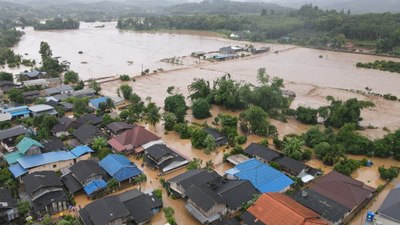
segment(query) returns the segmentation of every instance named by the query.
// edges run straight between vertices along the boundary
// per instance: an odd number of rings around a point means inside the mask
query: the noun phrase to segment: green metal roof
[[[3,156],[5,160],[6,160],[9,165],[10,165],[14,164],[18,162],[17,160],[23,156],[19,151],[16,151],[6,154]]]
[[[35,140],[28,137],[24,137],[16,146],[16,147],[21,154],[25,154],[32,146],[37,146],[43,148],[45,147],[42,144]]]

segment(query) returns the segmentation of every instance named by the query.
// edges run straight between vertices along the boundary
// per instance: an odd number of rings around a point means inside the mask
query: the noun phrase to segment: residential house
[[[26,135],[29,133],[31,133],[28,129],[21,125],[13,127],[12,128],[0,130],[0,143],[6,150],[10,152],[14,148],[15,144],[14,144],[17,137],[21,135]]]
[[[40,96],[40,91],[36,90],[31,91],[23,92],[23,94],[25,101],[29,102],[33,102],[34,101]]]
[[[19,217],[17,200],[12,196],[11,192],[7,189],[0,189],[0,223],[3,224],[8,224],[12,222],[15,219]]]
[[[186,196],[186,191],[193,185],[200,186],[204,184],[215,182],[220,176],[214,171],[209,171],[198,169],[194,169],[196,170],[190,170],[171,179],[167,181],[171,190],[174,195],[180,197],[185,198]]]
[[[90,99],[88,105],[94,109],[97,109],[95,110],[99,109],[99,105],[102,104],[106,104],[108,99],[108,97],[98,97],[100,98]]]
[[[87,145],[92,143],[93,139],[98,137],[102,137],[106,138],[106,135],[98,128],[90,124],[84,124],[72,132],[72,135],[79,140],[82,144],[86,144]]]
[[[64,144],[60,139],[54,139],[52,140],[46,140],[42,141],[43,148],[42,151],[43,153],[47,152],[58,151],[63,151],[68,150],[66,146]]]
[[[58,121],[59,123],[53,126],[51,130],[53,136],[60,138],[58,137],[66,136],[70,135],[69,131],[71,130],[69,129],[73,129],[78,127],[78,122],[74,121],[76,120],[67,116],[63,116],[63,117],[58,119]]]
[[[24,79],[22,80],[30,80],[41,79],[46,78],[47,74],[46,72],[42,72],[37,70],[34,70],[30,71],[26,71],[18,75]]]
[[[224,145],[226,145],[228,142],[228,138],[223,134],[217,130],[212,128],[203,128],[203,129],[207,134],[212,136],[215,140],[215,142],[218,147]]]
[[[10,121],[12,119],[12,115],[10,113],[6,113],[0,112],[0,122]]]
[[[61,86],[63,83],[61,78],[59,77],[55,78],[50,78],[46,79],[47,83],[47,87],[51,87],[49,88],[54,87]]]
[[[162,208],[162,204],[161,200],[151,195],[143,193],[136,189],[134,189],[117,195],[107,196],[96,200],[84,207],[79,213],[82,221],[84,225],[105,225],[136,224],[141,225],[147,223],[160,208]]]
[[[71,97],[71,95],[69,94],[57,94],[59,95],[50,96],[53,98],[57,101],[59,101],[57,102],[63,101]]]
[[[203,224],[208,224],[221,219],[224,215],[234,213],[241,209],[243,205],[251,201],[255,195],[259,194],[259,192],[248,180],[239,181],[225,180],[220,176],[214,172],[203,171],[205,172],[197,173],[190,173],[190,171],[178,176],[178,179],[173,178],[175,181],[171,180],[169,182],[171,188],[173,183],[183,177],[193,174],[193,175],[181,181],[180,184],[191,185],[186,189],[184,191],[184,195],[187,200],[185,207],[197,220]],[[189,183],[186,181],[194,181],[193,183]],[[198,179],[200,178],[207,178],[204,180]]]
[[[48,85],[48,81],[45,79],[37,79],[33,80],[25,80],[22,82],[24,86],[29,87],[34,86],[47,87]]]
[[[113,96],[109,97],[112,101],[114,105],[114,106],[118,106],[124,104],[125,100],[125,99],[118,96]]]
[[[244,149],[245,153],[255,158],[260,161],[265,162],[263,163],[268,163],[273,161],[279,157],[280,157],[280,154],[276,151],[269,148],[264,145],[259,144],[255,143],[251,143],[249,146]]]
[[[38,116],[47,114],[48,115],[56,115],[58,114],[54,107],[48,105],[42,104],[38,104],[40,105],[35,105],[28,108],[31,112],[32,116]]]
[[[320,218],[319,214],[307,208],[293,200],[289,197],[283,194],[279,193],[265,193],[242,215],[242,219],[245,225],[279,225],[283,224],[288,225],[329,225],[330,223]]]
[[[9,167],[10,172],[17,178],[25,174],[40,171],[58,171],[63,169],[68,168],[77,162],[89,159],[93,150],[87,146],[79,146],[69,151],[60,151],[50,152],[19,158],[15,164]]]
[[[135,125],[132,125],[125,122],[112,122],[106,126],[106,131],[112,136],[116,136],[126,131],[135,127]]]
[[[306,189],[300,194],[296,195],[295,199],[307,207],[317,212],[320,212],[322,216],[336,224],[346,224],[358,210],[362,208],[370,201],[373,196],[375,189],[366,185],[362,182],[341,174],[335,171],[333,171],[317,179]],[[326,204],[325,199],[335,202],[336,206],[335,207],[323,206],[323,204]],[[335,215],[335,218],[331,218],[330,215]],[[347,212],[343,214],[344,210]]]
[[[161,171],[162,173],[166,173],[176,169],[180,168],[189,163],[189,160],[188,160],[181,155],[176,152],[168,147],[164,144],[156,144],[151,146],[145,150],[144,162],[145,162],[147,166],[154,170],[156,169]]]
[[[240,225],[240,222],[237,220],[233,218],[229,219],[225,218],[226,219],[223,219],[215,223],[215,225]]]
[[[0,90],[2,93],[3,94],[14,88],[18,86],[19,85],[14,84],[14,82],[12,81],[0,81]]]
[[[145,129],[144,127],[138,125],[133,128],[124,132],[121,134],[114,137],[108,141],[109,145],[112,147],[115,152],[122,152],[126,154],[130,154],[132,153],[139,154],[143,153],[146,148],[154,144],[158,144],[163,143],[161,139],[156,135]]]
[[[34,172],[23,177],[22,180],[25,187],[26,192],[28,193],[31,200],[31,205],[36,214],[42,216],[46,214],[52,215],[59,212],[64,211],[68,209],[68,198],[66,194],[63,189],[63,185],[59,177],[52,171],[42,171],[38,172]]]
[[[320,217],[334,224],[337,225],[341,224],[343,220],[348,214],[352,210],[348,208],[310,189],[304,189],[299,191],[293,195],[293,199],[310,209],[316,212],[322,216]]]
[[[73,104],[66,102],[59,102],[59,100],[58,100],[54,98],[55,99],[51,99],[46,102],[46,105],[49,105],[55,108],[57,107],[61,108],[65,112],[69,112],[73,110]],[[54,97],[49,97],[52,98]]]
[[[377,213],[376,221],[381,223],[383,225],[400,225],[400,186],[397,186],[397,187],[391,190],[388,194],[386,198],[378,210]]]
[[[253,54],[258,54],[265,53],[270,51],[270,47],[263,47],[259,48],[258,49],[256,48],[252,49],[251,52]]]
[[[9,165],[13,165],[13,164],[17,163],[17,160],[23,157],[28,156],[36,155],[41,153],[41,148],[45,147],[42,144],[35,140],[28,137],[24,137],[16,146],[16,150],[10,153],[8,153],[3,156]]]
[[[135,178],[143,173],[136,165],[123,155],[109,154],[111,155],[109,155],[99,162],[100,167],[101,167],[113,178],[120,182],[127,180],[130,182]]]
[[[237,50],[233,48],[230,46],[226,47],[223,47],[219,49],[219,52],[223,54],[235,54]]]
[[[63,182],[71,194],[73,194],[83,189],[89,197],[90,196],[105,188],[107,185],[106,181],[109,179],[107,172],[99,166],[97,162],[93,160],[83,160],[76,163],[69,168],[69,173],[61,177]]]
[[[284,172],[290,175],[295,176],[299,178],[305,183],[306,183],[312,180],[317,176],[321,175],[322,173],[318,170],[311,167],[300,161],[284,156],[285,157],[277,158],[275,161],[280,167]]]
[[[78,90],[71,93],[71,95],[72,95],[76,97],[90,97],[96,95],[96,91],[94,89],[90,88],[85,88],[87,89]]]
[[[57,87],[49,88],[44,90],[47,97],[48,96],[52,96],[60,94],[67,94],[73,91],[74,89],[69,85],[62,85]]]
[[[25,106],[20,106],[7,108],[3,109],[3,113],[7,113],[11,114],[11,115],[13,119],[20,118],[26,118],[30,117],[30,111],[27,106],[23,105]]]
[[[246,161],[250,159],[246,156],[242,154],[235,154],[237,155],[232,155],[227,158],[226,160],[234,165],[237,165]]]
[[[261,193],[272,192],[283,192],[289,189],[294,182],[294,181],[281,172],[268,165],[261,162],[256,159],[251,159],[249,160],[237,165],[233,168],[229,170],[225,171],[225,175],[228,179],[237,180],[249,180]]]
[[[100,126],[103,121],[103,115],[98,116],[95,114],[87,114],[85,115],[80,117],[76,120],[79,125],[79,126],[85,124],[90,124],[94,126]]]

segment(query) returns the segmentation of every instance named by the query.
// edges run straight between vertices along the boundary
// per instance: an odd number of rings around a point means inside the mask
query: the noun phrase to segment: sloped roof
[[[400,185],[396,188],[391,190],[379,209],[378,210],[379,215],[383,216],[387,218],[395,221],[400,223]]]
[[[100,98],[90,99],[89,102],[90,104],[97,109],[101,103],[106,103],[108,98],[109,97],[98,97]]]
[[[3,155],[3,157],[7,162],[10,165],[14,164],[18,162],[17,160],[21,158],[22,156],[23,158],[23,154],[17,150],[18,151],[16,151],[9,153]]]
[[[18,126],[7,129],[0,130],[0,140],[3,140],[8,138],[15,137],[20,135],[29,133],[29,130],[24,127],[25,126],[20,125]]]
[[[114,133],[118,133],[118,132],[134,128],[135,126],[136,125],[132,125],[125,122],[113,122],[109,124],[108,123],[107,128],[110,130]]]
[[[79,182],[84,183],[85,180],[91,177],[99,175],[103,177],[107,176],[105,171],[100,167],[96,161],[92,160],[81,160],[70,167],[71,171],[78,180]]]
[[[54,139],[52,140],[46,141],[42,143],[44,147],[44,149],[43,147],[44,152],[49,152],[59,150],[66,150],[67,148],[64,144],[60,139]]]
[[[107,187],[107,183],[103,180],[94,180],[88,184],[83,188],[87,195],[90,195],[99,190],[103,189]]]
[[[22,167],[19,163],[15,163],[15,164],[8,167],[8,168],[15,178],[16,178],[28,172],[25,168]]]
[[[63,185],[59,177],[58,178],[54,171],[42,171],[38,172],[34,172],[27,175],[22,178],[26,191],[30,194],[31,194],[40,188],[45,187],[62,187]]]
[[[69,85],[63,85],[59,86],[51,88],[45,89],[46,96],[47,95],[51,95],[58,94],[64,92],[71,91],[74,89]]]
[[[32,201],[32,206],[35,211],[39,211],[44,209],[45,207],[54,202],[68,201],[68,198],[66,194],[63,190],[58,190],[60,191],[53,191],[42,195],[36,199]]]
[[[259,191],[263,193],[268,192],[281,192],[295,182],[281,172],[268,165],[265,164],[253,158],[234,167],[234,168],[227,171],[224,173],[233,175],[243,180],[249,180]]]
[[[243,205],[243,204],[248,202],[253,199],[254,196],[260,193],[249,181],[245,180],[233,181],[228,180],[223,182],[220,186],[218,186],[215,190],[223,199],[230,209],[235,210]]]
[[[33,112],[42,112],[47,111],[54,110],[54,107],[44,104],[40,104],[38,105],[34,105],[29,107],[28,109]]]
[[[69,151],[76,157],[79,157],[85,154],[94,152],[95,151],[88,146],[86,145],[81,145],[76,147]]]
[[[67,131],[71,126],[74,122],[75,120],[72,118],[65,116],[62,117],[58,119],[58,124],[54,125],[51,132],[56,133],[63,131]]]
[[[221,196],[220,196],[209,187],[206,185],[196,186],[198,185],[192,185],[186,192],[185,194],[190,200],[196,204],[196,206],[200,208],[205,212],[209,211],[211,208],[217,204],[224,204],[224,202]]]
[[[41,148],[45,148],[44,147],[42,144],[35,140],[28,137],[24,137],[16,146],[16,147],[20,153],[24,154],[33,146],[37,146]]]
[[[293,225],[303,225],[307,224],[311,225],[314,224],[325,225],[329,225],[329,223],[319,218],[319,214],[318,214],[311,210],[298,203],[287,196],[283,194],[277,193],[266,193],[261,196],[247,211],[265,224],[272,225],[278,224]]]
[[[61,179],[64,184],[69,192],[69,193],[73,194],[77,192],[83,188],[82,186],[76,179],[72,174],[73,173],[69,173],[66,175],[61,177]]]
[[[275,162],[279,164],[281,168],[285,168],[296,173],[298,174],[291,174],[295,176],[296,176],[300,173],[307,167],[304,163],[297,160],[293,159],[289,157],[284,156],[284,157],[276,159]]]
[[[99,164],[107,173],[118,181],[120,182],[139,175],[143,173],[136,165],[127,158],[125,156],[113,154],[111,154],[99,162]]]
[[[260,144],[255,143],[251,143],[244,151],[248,154],[252,156],[257,156],[267,161],[272,161],[280,156],[281,155],[277,152]]]
[[[339,222],[344,217],[346,213],[350,212],[351,210],[330,199],[323,196],[309,189],[303,189],[294,194],[293,199],[310,209],[316,212],[321,215],[321,217],[333,223]]]
[[[141,126],[137,126],[127,131],[109,140],[108,143],[112,146],[118,151],[121,151],[125,150],[127,145],[131,145],[135,148],[150,142],[153,141],[159,140],[161,138],[156,135],[145,129],[145,128]]]
[[[28,169],[39,166],[61,161],[71,160],[76,158],[76,156],[70,152],[66,151],[58,151],[56,152],[51,152],[34,155],[20,158],[17,160],[18,162],[23,168]]]
[[[190,170],[171,179],[167,181],[170,182],[176,182],[180,184],[184,189],[188,189],[191,185],[202,185],[211,182],[220,177],[215,171],[207,172],[209,171],[198,169],[194,170]]]
[[[120,218],[124,218],[129,216],[129,212],[126,208],[124,204],[120,202],[118,196],[106,196],[90,203],[80,210],[80,215],[85,225],[103,225],[107,223]]]
[[[1,187],[0,192],[0,202],[4,204],[0,204],[0,210],[3,209],[9,209],[13,208],[17,206],[17,202],[15,198],[13,198],[11,192],[7,189],[2,189]]]
[[[375,189],[366,185],[362,182],[341,174],[335,171],[333,171],[315,181],[313,185],[311,185],[310,189],[350,209],[352,209],[360,204],[370,196]]]
[[[105,136],[102,131],[98,128],[90,124],[84,124],[81,126],[72,133],[74,137],[76,137],[81,143],[88,144],[96,137],[102,136],[100,137],[105,137]]]

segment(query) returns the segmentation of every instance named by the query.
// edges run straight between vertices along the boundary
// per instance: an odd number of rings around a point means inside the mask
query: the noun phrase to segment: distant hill
[[[334,9],[339,10],[344,9],[346,12],[349,8],[353,14],[371,13],[395,12],[400,12],[400,0],[264,0],[264,2],[269,2],[278,4],[283,6],[287,6],[295,8],[299,8],[302,4],[311,3],[323,9]]]
[[[194,2],[175,5],[165,8],[164,11],[171,14],[220,14],[224,15],[241,14],[260,14],[263,9],[271,10],[275,13],[289,12],[291,9],[287,7],[283,7],[276,4],[261,2],[241,2],[225,0],[206,0],[198,3]]]

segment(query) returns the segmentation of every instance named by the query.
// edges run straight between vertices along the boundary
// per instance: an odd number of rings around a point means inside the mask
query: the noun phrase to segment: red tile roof
[[[352,178],[341,174],[335,171],[333,171],[318,179],[310,188],[312,190],[323,196],[328,198],[350,209],[352,209],[360,204],[370,196],[374,190],[374,188],[368,186],[363,183]]]
[[[156,135],[145,129],[145,128],[141,126],[137,126],[109,140],[108,142],[112,147],[118,151],[122,151],[127,149],[128,146],[130,146],[134,149],[140,146],[153,141],[159,140],[161,138]]]
[[[289,197],[283,194],[279,193],[264,193],[248,210],[248,212],[252,214],[257,220],[267,225],[329,225],[329,222],[319,218],[320,215],[298,203]]]

